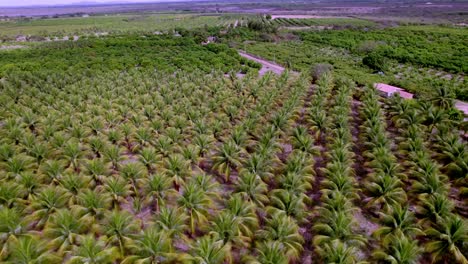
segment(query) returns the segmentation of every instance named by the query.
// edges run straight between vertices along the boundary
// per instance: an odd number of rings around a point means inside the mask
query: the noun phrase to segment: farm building
[[[375,85],[374,83],[374,88],[376,88],[382,96],[386,97],[390,97],[391,96],[395,93],[397,93],[403,98],[407,99],[411,99],[413,98],[413,94],[406,92],[404,89],[386,84],[382,83],[376,83]]]

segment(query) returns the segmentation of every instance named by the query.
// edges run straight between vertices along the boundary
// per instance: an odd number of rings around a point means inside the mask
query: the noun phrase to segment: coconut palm
[[[76,171],[78,170],[79,166],[80,160],[84,155],[85,154],[82,150],[82,148],[79,143],[78,143],[74,141],[69,141],[68,143],[63,146],[62,153],[63,157],[69,162],[69,166],[70,166]]]
[[[242,234],[247,237],[252,238],[254,234],[254,232],[258,227],[258,219],[255,213],[255,205],[251,202],[247,202],[242,198],[241,194],[235,194],[227,201],[226,208],[237,220],[237,223]]]
[[[194,235],[195,233],[195,224],[202,226],[207,220],[208,210],[212,203],[211,199],[199,188],[197,184],[191,182],[186,185],[183,190],[183,194],[179,197],[177,201],[180,206],[184,208],[189,217],[189,223],[191,234]]]
[[[197,241],[191,248],[191,259],[194,263],[199,264],[219,264],[224,263],[225,259],[230,259],[230,244],[224,244],[222,240],[218,240],[210,236],[204,236]]]
[[[39,239],[29,236],[24,236],[10,241],[9,249],[9,254],[5,259],[4,263],[27,264],[46,264],[61,263],[61,258],[52,253],[48,251],[46,245],[38,240]]]
[[[237,170],[238,167],[241,166],[242,159],[241,156],[241,151],[233,141],[228,141],[221,146],[213,158],[213,169],[217,171],[225,176],[225,181],[226,183],[230,182],[230,177],[232,170]]]
[[[225,244],[230,244],[236,247],[243,248],[249,243],[249,238],[242,233],[240,227],[239,222],[239,218],[233,215],[227,210],[223,210],[215,217],[213,221],[213,225],[210,232],[215,238],[221,240]]]
[[[186,214],[182,208],[162,207],[158,215],[155,216],[155,225],[158,229],[163,230],[167,234],[169,238],[174,239],[178,239],[180,238],[185,240],[185,233],[188,227],[186,224],[188,218]]]
[[[86,164],[86,169],[87,173],[91,176],[95,185],[98,185],[102,183],[109,172],[108,167],[106,163],[103,159],[91,159],[93,160],[89,160]]]
[[[116,170],[119,168],[120,164],[120,163],[123,159],[122,155],[122,151],[120,147],[115,145],[111,145],[104,148],[102,152],[103,152],[104,160],[111,163],[111,168],[112,170]]]
[[[131,186],[125,181],[120,177],[108,177],[105,182],[104,185],[98,186],[97,189],[99,188],[103,188],[106,192],[110,194],[112,201],[112,206],[115,210],[120,208],[120,203],[124,202],[127,197],[131,194]]]
[[[138,193],[137,182],[141,179],[146,177],[146,171],[142,164],[138,162],[134,162],[136,163],[129,163],[122,166],[120,170],[120,176],[128,182],[130,183],[130,184],[133,188],[133,194],[137,195],[138,197]]]
[[[93,220],[102,219],[106,213],[108,209],[110,209],[111,202],[111,198],[109,194],[101,191],[103,189],[95,190],[90,190],[88,189],[78,194],[77,201],[77,205],[71,207],[77,212],[78,215],[82,215],[85,217],[91,217]]]
[[[25,233],[26,229],[26,223],[23,218],[20,212],[19,212],[14,208],[8,208],[4,207],[0,209],[0,244],[3,245],[0,251],[0,258],[5,255],[8,250],[9,241],[17,238]]]
[[[348,245],[339,240],[333,240],[328,243],[326,243],[321,246],[317,247],[317,251],[321,258],[324,263],[348,264],[362,263],[364,262],[358,261],[357,253],[357,249],[352,246],[348,246]]]
[[[371,198],[368,202],[368,206],[372,207],[383,208],[387,212],[392,206],[400,204],[407,200],[405,191],[401,188],[402,182],[397,178],[386,174],[382,175],[380,174],[375,176],[373,180],[366,185],[366,188]]]
[[[71,254],[72,256],[67,263],[74,264],[109,264],[114,263],[119,256],[119,252],[117,247],[108,247],[104,241],[96,238],[90,235],[86,235],[88,236],[83,236],[78,239],[79,243],[79,246],[75,246]]]
[[[378,250],[372,253],[373,259],[382,261],[386,263],[405,264],[413,264],[420,263],[420,259],[422,251],[418,245],[416,240],[412,240],[405,236],[396,236],[392,241],[390,245],[384,250]]]
[[[3,181],[1,182],[0,183],[0,205],[5,206],[8,208],[12,208],[20,206],[22,202],[22,197],[24,196],[21,186],[17,184],[13,183],[10,184],[8,181]]]
[[[37,221],[35,225],[38,228],[42,227],[48,220],[51,215],[55,214],[57,210],[64,208],[67,204],[69,200],[70,196],[66,192],[66,191],[59,187],[47,187],[40,192],[32,201],[27,209],[30,214],[27,218],[28,219]]]
[[[55,249],[61,255],[70,250],[72,246],[76,244],[77,239],[80,234],[84,234],[87,230],[90,223],[88,218],[79,215],[73,214],[70,210],[62,209],[56,212],[47,223],[43,231],[45,236],[51,239],[49,243],[48,242],[48,247]]]
[[[181,155],[177,154],[173,155],[171,155],[166,159],[165,166],[165,170],[166,172],[172,179],[175,190],[178,192],[180,188],[180,186],[184,185],[184,179],[189,173],[189,164]]]
[[[319,246],[325,243],[328,243],[334,240],[339,240],[350,245],[362,246],[366,241],[366,239],[360,235],[353,232],[355,224],[355,222],[350,214],[342,211],[332,212],[322,211],[323,214],[320,222],[314,225],[313,230],[317,233],[313,241],[315,245]]]
[[[276,189],[271,192],[272,196],[271,195],[270,202],[271,206],[266,211],[272,213],[277,210],[284,211],[286,215],[290,216],[296,219],[300,222],[307,216],[306,209],[307,211],[307,207],[305,203],[305,198],[306,198],[304,194],[298,195],[282,189]]]
[[[265,228],[257,232],[258,237],[264,241],[275,241],[279,243],[282,248],[284,248],[284,252],[289,258],[294,259],[298,258],[303,249],[302,242],[303,244],[303,238],[298,232],[298,226],[294,219],[288,216],[282,211],[278,211],[271,215],[265,220],[266,222]]]
[[[468,229],[466,222],[459,217],[454,215],[451,215],[446,218],[444,222],[439,225],[435,228],[430,228],[424,232],[430,237],[431,241],[426,244],[426,250],[431,253],[434,261],[442,261],[445,263],[468,263],[467,253]]]
[[[173,192],[172,188],[171,190],[172,182],[171,178],[164,173],[158,173],[152,175],[148,178],[142,179],[141,183],[144,187],[144,197],[146,197],[146,202],[151,203],[149,204],[154,204],[154,210],[159,213],[161,206],[164,206],[167,198]]]
[[[448,109],[452,107],[453,107],[454,103],[453,95],[450,89],[446,86],[440,86],[436,88],[434,97],[430,99],[435,105],[444,109]]]
[[[262,207],[270,201],[266,195],[268,187],[262,180],[258,175],[251,173],[246,173],[242,173],[240,174],[238,183],[236,187],[236,192],[240,194],[243,198],[256,204]]]
[[[380,219],[382,226],[376,230],[372,235],[381,239],[387,244],[391,241],[396,237],[406,236],[410,238],[416,235],[423,234],[423,233],[417,224],[413,213],[409,212],[408,207],[403,207],[398,204],[391,207],[390,213],[380,213],[381,218]]]
[[[259,256],[254,259],[247,260],[246,263],[253,264],[285,264],[289,263],[289,258],[285,253],[285,249],[281,243],[277,241],[267,241],[260,244],[259,245],[256,250]]]
[[[169,263],[177,259],[181,260],[183,256],[182,254],[175,254],[171,252],[172,245],[171,244],[172,242],[167,235],[163,232],[154,228],[149,228],[144,230],[142,234],[137,237],[137,239],[132,241],[130,248],[132,255],[127,256],[122,262],[123,264],[128,263],[140,263],[144,264],[163,263]]]
[[[454,204],[446,195],[435,193],[427,199],[422,200],[422,203],[416,208],[420,219],[421,219],[422,224],[429,224],[427,225],[437,224],[439,225],[445,222],[445,219],[450,216],[454,208]]]
[[[111,244],[119,247],[120,254],[125,257],[126,251],[132,241],[132,236],[138,232],[139,227],[133,218],[130,214],[124,211],[113,211],[110,215],[106,217],[102,226],[104,230],[103,231],[106,236],[107,242]]]

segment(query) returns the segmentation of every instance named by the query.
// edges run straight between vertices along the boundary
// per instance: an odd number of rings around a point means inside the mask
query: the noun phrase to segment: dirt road
[[[461,111],[466,115],[464,116],[468,116],[468,102],[467,102],[456,100],[455,103],[455,108],[456,108]],[[468,120],[468,118],[465,118],[465,120]]]
[[[270,71],[276,74],[281,74],[285,69],[285,68],[279,65],[269,61],[260,58],[243,52],[242,51],[238,51],[241,56],[250,60],[252,60],[261,64],[262,64],[262,68],[260,69],[259,73],[262,77],[266,72]]]

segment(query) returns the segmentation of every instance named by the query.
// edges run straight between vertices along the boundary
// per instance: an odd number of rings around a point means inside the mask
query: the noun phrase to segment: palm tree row
[[[439,132],[447,122],[441,120],[434,125],[428,121],[436,110],[436,106],[430,107],[428,111],[420,111],[419,102],[404,101],[401,97],[395,96],[389,100],[389,112],[401,135],[398,141],[403,158],[407,159],[410,175],[413,179],[411,189],[413,193],[417,195],[417,203],[416,212],[419,219],[419,225],[430,239],[425,246],[427,251],[432,255],[433,261],[438,261],[466,263],[468,259],[461,253],[467,250],[464,244],[467,236],[467,224],[454,213],[454,203],[449,197],[450,184],[446,175],[441,173],[440,166],[431,156],[428,147],[428,142],[432,136],[434,127]],[[441,118],[449,118],[446,114]]]
[[[421,257],[421,249],[416,239],[417,234],[421,236],[422,232],[417,223],[413,212],[409,210],[407,194],[403,187],[403,183],[406,179],[407,175],[402,173],[402,168],[393,152],[391,141],[386,130],[385,117],[378,99],[377,91],[373,88],[367,87],[363,92],[362,100],[363,104],[361,109],[364,122],[362,126],[362,138],[366,143],[367,150],[365,154],[368,158],[367,166],[372,170],[366,180],[365,192],[368,197],[367,206],[379,215],[379,222],[381,226],[373,232],[373,236],[381,243],[373,253],[373,258],[377,261],[383,262],[404,263],[418,263]]]
[[[318,220],[313,227],[315,251],[324,263],[355,263],[362,260],[358,253],[367,241],[357,230],[357,223],[354,219],[354,215],[357,209],[352,201],[358,197],[354,175],[353,167],[352,138],[350,130],[350,122],[351,104],[354,84],[348,80],[340,79],[334,84],[331,75],[325,75],[319,84],[317,100],[325,101],[329,93],[333,90],[334,96],[329,105],[330,111],[325,120],[327,133],[327,162],[325,168],[322,168],[325,178],[321,184],[321,205],[316,209],[319,214]],[[319,109],[313,107],[312,113],[316,119]]]

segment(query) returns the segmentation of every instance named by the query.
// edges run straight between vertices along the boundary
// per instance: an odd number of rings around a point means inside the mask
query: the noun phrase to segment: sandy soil
[[[456,108],[461,111],[465,113],[464,114],[468,116],[468,102],[465,102],[457,100],[455,102],[455,108]]]
[[[279,65],[257,57],[255,57],[246,53],[239,51],[239,55],[250,60],[252,60],[262,64],[262,68],[260,69],[259,73],[262,77],[266,72],[270,71],[276,74],[281,74],[285,69],[285,68]]]

